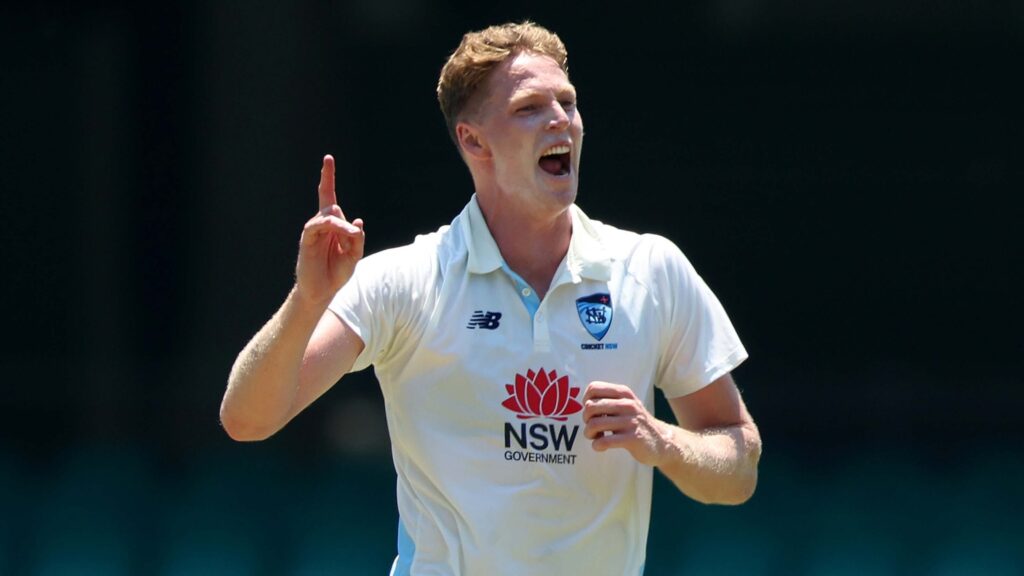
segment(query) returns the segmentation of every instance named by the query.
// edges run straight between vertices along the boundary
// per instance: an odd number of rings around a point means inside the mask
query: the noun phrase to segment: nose
[[[563,108],[560,103],[556,103],[553,107],[553,115],[548,124],[548,130],[563,131],[569,127],[571,120],[567,112]]]

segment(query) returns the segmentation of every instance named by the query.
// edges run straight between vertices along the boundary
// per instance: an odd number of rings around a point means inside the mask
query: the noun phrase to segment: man
[[[276,314],[241,352],[232,371],[220,413],[225,430],[236,440],[260,440],[276,432],[347,373],[373,364],[384,396],[398,482],[399,552],[392,574],[640,574],[644,566],[653,470],[657,466],[683,493],[702,502],[735,504],[747,500],[755,488],[761,438],[729,374],[747,355],[720,304],[674,244],[662,238],[622,231],[591,220],[575,205],[583,128],[560,39],[528,21],[467,34],[442,71],[437,93],[452,136],[472,176],[476,194],[452,224],[402,247],[363,258],[363,221],[348,221],[336,201],[334,159],[324,157],[319,189],[320,209],[302,231],[294,288]],[[661,421],[652,415],[655,385],[664,391],[678,424]]]

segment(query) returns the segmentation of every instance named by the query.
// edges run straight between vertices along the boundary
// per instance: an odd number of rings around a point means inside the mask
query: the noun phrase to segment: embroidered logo
[[[529,419],[539,417],[549,418],[559,421],[567,421],[567,416],[581,411],[583,407],[576,399],[580,392],[580,387],[569,387],[569,376],[559,376],[555,370],[547,372],[542,368],[538,371],[528,370],[525,376],[517,373],[514,384],[506,384],[505,387],[510,397],[502,402],[502,406],[516,413],[519,419]]]
[[[490,311],[476,310],[471,317],[469,322],[466,327],[469,329],[482,329],[493,330],[499,327],[500,320],[502,316],[502,312],[494,312]]]
[[[609,330],[613,316],[613,311],[610,294],[606,293],[597,293],[576,299],[576,305],[579,317],[585,329],[598,341],[602,340]]]

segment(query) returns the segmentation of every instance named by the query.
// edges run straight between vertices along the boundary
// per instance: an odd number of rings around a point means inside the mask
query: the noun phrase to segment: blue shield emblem
[[[584,327],[599,342],[607,333],[610,327],[613,315],[613,311],[610,294],[606,293],[598,293],[576,299],[576,305],[579,317]]]

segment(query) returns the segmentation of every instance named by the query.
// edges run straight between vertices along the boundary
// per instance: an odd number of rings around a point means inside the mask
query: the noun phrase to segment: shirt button
[[[524,297],[528,297],[530,296],[532,292],[530,288],[523,288],[521,292],[521,293]]]

